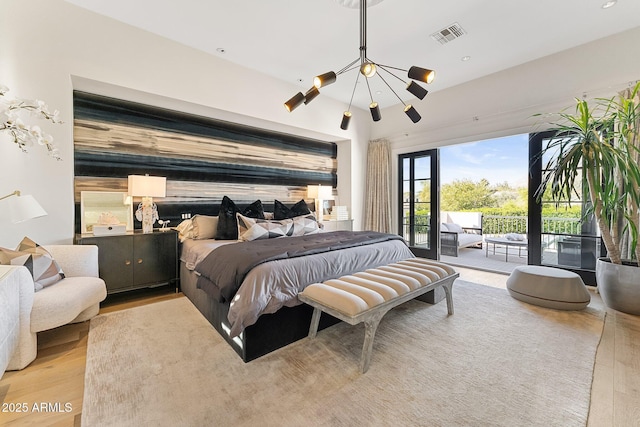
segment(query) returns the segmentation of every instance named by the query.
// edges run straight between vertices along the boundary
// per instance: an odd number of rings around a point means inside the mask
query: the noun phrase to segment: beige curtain
[[[369,142],[367,158],[367,171],[366,176],[364,229],[368,230],[391,233],[391,152],[389,140],[380,139]]]

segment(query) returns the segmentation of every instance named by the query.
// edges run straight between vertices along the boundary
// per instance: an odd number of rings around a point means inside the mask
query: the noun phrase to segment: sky
[[[440,149],[440,168],[441,184],[451,183],[455,180],[469,179],[476,182],[486,178],[493,185],[507,181],[513,187],[527,186],[528,162],[528,134],[521,134],[512,136],[444,147]]]

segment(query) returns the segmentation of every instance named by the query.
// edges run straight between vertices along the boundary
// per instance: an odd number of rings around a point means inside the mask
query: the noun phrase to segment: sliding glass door
[[[546,193],[540,198],[536,197],[536,190],[548,172],[545,168],[552,153],[540,154],[551,143],[554,132],[544,132],[530,135],[530,157],[531,171],[529,187],[529,244],[530,264],[558,267],[574,271],[580,274],[587,283],[594,283],[594,274],[596,261],[604,252],[596,223],[592,214],[588,214],[590,205],[585,179],[574,188],[571,204],[567,201],[553,202]],[[572,145],[572,140],[568,138],[563,144],[558,146],[556,150],[568,150]]]
[[[416,153],[403,154],[399,156],[399,198],[399,227],[400,233],[407,242],[413,253],[417,256],[434,259],[439,258],[438,249],[439,239],[438,232],[439,194],[438,169],[439,165],[438,156],[438,150],[429,150]]]

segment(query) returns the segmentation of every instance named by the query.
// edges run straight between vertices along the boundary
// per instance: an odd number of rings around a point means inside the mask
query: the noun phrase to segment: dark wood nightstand
[[[99,275],[105,281],[108,294],[168,284],[175,286],[177,293],[179,284],[178,271],[178,233],[173,230],[167,230],[144,234],[140,231],[130,232],[126,234],[98,236],[88,235],[77,235],[76,244],[97,245],[99,249]]]

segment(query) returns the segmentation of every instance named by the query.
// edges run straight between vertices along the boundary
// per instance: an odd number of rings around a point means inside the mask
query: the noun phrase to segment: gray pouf
[[[582,310],[590,303],[590,294],[579,275],[569,271],[557,268],[538,266],[517,266],[507,280],[507,289],[512,297],[524,302],[544,307],[562,310]]]

